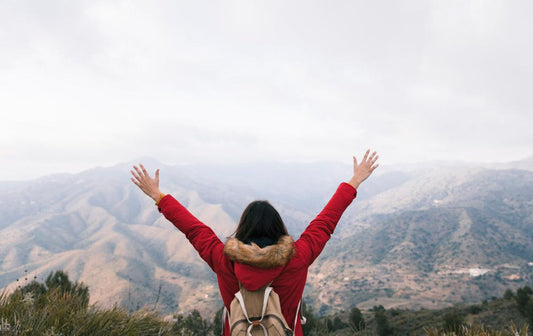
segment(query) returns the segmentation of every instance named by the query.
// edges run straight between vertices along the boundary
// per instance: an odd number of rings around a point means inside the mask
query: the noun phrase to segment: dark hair
[[[240,221],[234,234],[237,239],[248,244],[251,240],[261,238],[268,238],[275,242],[283,235],[288,235],[287,229],[276,209],[267,201],[258,200],[251,203],[246,207],[241,216]]]

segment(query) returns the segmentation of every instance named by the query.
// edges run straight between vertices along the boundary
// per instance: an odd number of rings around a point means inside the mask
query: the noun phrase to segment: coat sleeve
[[[300,237],[295,243],[296,250],[299,255],[298,257],[303,259],[303,262],[308,265],[312,264],[322,251],[334,230],[344,211],[351,203],[356,196],[357,192],[352,186],[346,183],[342,183],[324,208],[320,213],[307,227]]]
[[[166,195],[159,203],[159,211],[178,229],[185,234],[185,235],[204,261],[208,264],[216,274],[218,270],[218,266],[222,265],[223,253],[223,244],[210,227],[207,226],[190,213],[186,208],[170,195]]]

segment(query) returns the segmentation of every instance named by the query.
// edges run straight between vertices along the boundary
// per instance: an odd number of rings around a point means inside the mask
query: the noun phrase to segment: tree
[[[386,310],[382,307],[384,306],[374,307],[374,313],[377,326],[376,327],[376,331],[379,336],[388,336],[393,335],[393,330],[389,324],[388,319],[386,315]]]
[[[464,318],[462,314],[456,309],[454,309],[444,315],[443,322],[443,327],[445,332],[455,333],[459,333],[461,332],[461,328],[464,323]]]
[[[382,306],[384,305],[378,305],[380,306],[375,306],[371,309],[375,312],[381,311],[384,312],[386,311],[384,307]]]
[[[176,316],[174,316],[175,320],[172,327],[172,331],[179,335],[185,336],[204,335],[208,335],[212,326],[210,326],[208,322],[202,318],[198,310],[194,309],[191,313],[184,317],[184,316],[180,314]],[[220,334],[221,330],[215,331],[215,335]]]
[[[318,321],[314,314],[313,309],[312,307],[307,305],[303,299],[301,302],[301,308],[302,314],[306,319],[306,323],[302,326],[302,330],[305,336],[306,335],[307,335],[318,326]]]
[[[333,321],[333,330],[338,330],[346,328],[348,325],[341,320],[340,317],[336,316]]]
[[[510,299],[514,298],[514,294],[512,290],[508,288],[508,289],[505,290],[503,297],[505,299]]]
[[[212,324],[211,325],[211,331],[212,331],[214,335],[219,335],[222,331],[223,326],[222,325],[224,309],[224,307],[221,307],[215,314],[215,316]]]
[[[524,315],[528,320],[530,325],[533,325],[533,300],[529,300],[529,301],[525,307],[524,311]]]
[[[192,313],[185,317],[183,324],[185,328],[198,335],[206,335],[208,331],[209,327],[207,323],[201,316],[198,310],[194,309]]]
[[[366,325],[364,319],[360,310],[356,307],[355,307],[351,309],[349,317],[349,322],[355,331],[357,331],[365,329]]]
[[[519,311],[523,314],[527,305],[530,300],[530,297],[532,293],[533,295],[533,291],[529,286],[525,286],[525,287],[517,289],[515,299],[517,303]]]
[[[469,307],[469,313],[474,315],[479,314],[482,310],[481,306],[477,305],[473,305]]]

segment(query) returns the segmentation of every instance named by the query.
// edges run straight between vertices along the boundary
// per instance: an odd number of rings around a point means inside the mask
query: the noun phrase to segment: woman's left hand
[[[131,174],[134,176],[131,179],[133,183],[137,185],[143,192],[157,202],[161,194],[159,187],[159,168],[155,172],[155,178],[150,177],[144,166],[140,163],[140,167],[134,166],[135,171],[131,170]]]

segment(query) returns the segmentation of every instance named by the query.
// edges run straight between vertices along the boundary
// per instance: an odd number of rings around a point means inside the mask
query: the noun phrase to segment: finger
[[[141,176],[142,174],[141,170],[136,166],[134,166],[134,168],[138,175]]]
[[[368,149],[365,153],[365,154],[362,161],[363,162],[367,161],[368,155],[370,151]]]
[[[149,174],[148,174],[146,169],[145,168],[141,163],[140,166],[144,175],[147,176],[149,176]]]
[[[155,178],[158,182],[159,180],[159,169],[157,169],[155,173]]]
[[[377,155],[371,159],[371,163],[372,165],[376,162],[379,157],[379,155]]]
[[[131,178],[131,181],[136,185],[139,187],[140,187],[139,183],[133,178]]]
[[[354,166],[357,166],[357,160],[355,156],[353,156],[353,160]]]
[[[135,172],[132,170],[131,172],[133,176],[134,176],[136,180],[140,182],[141,180],[140,176]]]

